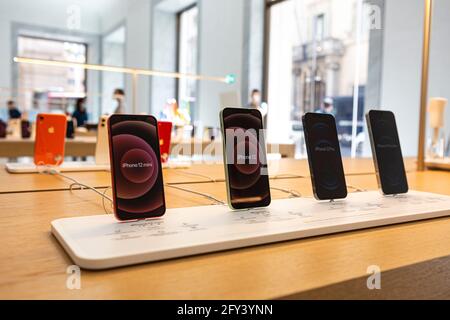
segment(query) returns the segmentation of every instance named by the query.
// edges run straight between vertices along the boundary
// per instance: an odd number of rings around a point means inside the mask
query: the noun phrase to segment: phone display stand
[[[110,165],[106,164],[96,164],[95,162],[85,161],[64,161],[61,165],[53,166],[61,172],[74,172],[97,171],[110,171]],[[10,173],[36,173],[40,172],[39,167],[32,163],[6,163],[5,166],[6,170]]]
[[[449,170],[450,170],[450,157],[445,157],[447,158],[426,158],[425,161],[425,166],[430,169]]]
[[[331,202],[319,202],[311,198],[296,198],[276,200],[268,207],[232,212],[225,206],[221,205],[168,209],[164,217],[155,219],[121,223],[117,222],[112,215],[100,215],[58,219],[51,222],[51,231],[76,264],[85,269],[103,269],[219,251],[321,235],[450,215],[450,197],[436,194],[411,191],[408,195],[384,196],[377,191],[353,193],[349,194],[348,199]]]

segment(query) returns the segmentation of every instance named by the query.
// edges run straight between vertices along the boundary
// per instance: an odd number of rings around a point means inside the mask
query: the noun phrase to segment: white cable
[[[292,178],[309,178],[306,176],[299,175],[287,173],[282,173],[284,174],[278,174],[273,176],[269,176],[269,178],[274,179]]]
[[[112,199],[106,195],[106,191],[111,187],[106,188],[103,193],[99,191],[95,188],[80,182],[73,178],[63,174],[58,171],[53,167],[48,166],[44,166],[42,171],[38,169],[38,172],[45,174],[56,175],[71,181],[73,182],[69,185],[69,189],[72,193],[74,186],[78,186],[82,191],[84,187],[85,188],[93,191],[102,197],[102,203],[105,213],[109,214],[112,212],[107,212],[104,201],[105,199],[109,201],[110,201],[111,205],[113,203]]]
[[[290,194],[290,196],[295,198],[302,197],[301,193],[298,192],[298,191],[290,189],[285,189],[283,188],[273,187],[271,185],[270,189],[278,190],[279,191]]]
[[[185,171],[174,171],[177,172],[188,175],[202,177],[207,179],[211,182],[219,182],[214,178],[210,177],[210,176],[198,173],[189,172]]]
[[[368,190],[364,189],[351,185],[347,184],[347,187],[356,191],[357,192],[364,192]]]
[[[224,205],[225,205],[225,203],[211,195],[204,193],[198,192],[193,190],[187,189],[171,184],[165,184],[165,186],[183,191],[191,193],[205,197],[216,202],[217,203]]]
[[[110,212],[106,209],[105,204],[105,199],[107,198],[106,193],[109,189],[111,189],[110,185],[109,187],[108,187],[103,191],[102,204],[104,211],[108,214],[112,214],[112,212]],[[113,205],[113,202],[111,200],[110,204],[112,208]]]

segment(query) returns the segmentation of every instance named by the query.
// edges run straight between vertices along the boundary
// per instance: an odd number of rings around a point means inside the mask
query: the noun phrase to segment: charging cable
[[[223,205],[226,203],[218,199],[211,195],[205,193],[199,192],[192,190],[184,188],[171,184],[165,184],[166,187],[172,188],[190,193],[202,196],[211,200],[212,200],[217,203]]]
[[[72,182],[69,186],[69,190],[72,192],[75,187],[79,187],[82,191],[85,188],[90,190],[96,193],[102,197],[102,205],[104,210],[106,214],[111,214],[111,211],[108,211],[105,204],[105,200],[108,200],[112,206],[113,201],[111,197],[107,196],[106,193],[112,187],[107,187],[102,192],[93,187],[80,182],[77,180],[61,173],[52,166],[39,166],[38,171],[39,173],[55,175],[59,176]],[[165,186],[171,188],[201,196],[213,201],[218,204],[225,205],[225,202],[209,194],[196,191],[184,188],[177,185],[166,183]],[[269,188],[275,190],[289,194],[293,198],[297,198],[302,197],[301,193],[295,190],[290,189],[286,189],[273,186]],[[218,182],[217,180],[210,177],[206,175],[181,171],[182,173],[207,178],[211,182]],[[288,174],[284,174],[280,175],[277,175],[271,178],[276,179],[283,177],[287,177],[306,178],[305,176],[294,175]],[[347,187],[353,189],[357,192],[362,192],[367,190],[350,185],[347,185]]]
[[[83,183],[82,183],[75,179],[59,172],[55,167],[51,166],[39,166],[38,171],[39,173],[59,176],[72,182],[69,186],[69,190],[72,192],[75,187],[79,187],[81,190],[85,188],[90,190],[96,193],[102,197],[102,206],[106,214],[110,214],[113,213],[106,208],[105,200],[108,200],[112,207],[113,202],[112,198],[106,195],[106,192],[111,188],[110,186],[104,189],[103,192],[100,191],[95,188]],[[214,202],[219,204],[224,205],[225,203],[211,195],[187,189],[169,184],[165,184],[165,186],[176,189],[186,192],[202,196],[209,199],[214,201]]]
[[[39,166],[38,168],[38,172],[43,174],[47,174],[59,176],[72,182],[69,186],[69,189],[71,193],[75,187],[79,187],[81,189],[79,190],[88,189],[96,193],[102,197],[102,205],[104,210],[106,214],[111,214],[112,212],[107,210],[105,203],[105,199],[109,201],[112,207],[113,199],[106,195],[106,192],[112,187],[108,187],[102,192],[100,191],[95,188],[80,182],[73,178],[68,176],[61,173],[52,166]]]
[[[351,189],[355,190],[355,192],[364,192],[368,190],[364,189],[351,185],[347,184],[347,187]]]
[[[224,202],[208,194],[197,192],[179,187],[174,187],[174,183],[169,183],[165,186],[172,187],[177,188],[177,189],[203,196],[216,202],[221,204],[225,204]],[[207,175],[196,173],[184,171],[176,171],[186,175],[196,176],[208,179],[208,181],[214,183],[218,182],[222,182],[222,180],[220,181]],[[280,191],[288,194],[292,197],[301,197],[301,194],[295,190],[279,188],[275,187],[269,187],[272,189]],[[278,179],[285,177],[300,178],[305,178],[305,176],[296,175],[292,174],[279,174],[269,178]]]
[[[308,178],[310,177],[299,175],[287,173],[283,173],[285,174],[278,174],[273,176],[269,176],[269,178],[273,179],[277,179],[292,178]]]
[[[210,177],[210,176],[198,173],[183,171],[174,171],[180,173],[187,175],[200,177],[205,178],[210,182],[216,183],[214,182],[220,182],[214,178]],[[171,185],[173,185],[172,183]]]
[[[302,197],[301,193],[295,190],[289,189],[283,189],[285,188],[272,187],[271,185],[270,189],[271,189],[283,192],[289,194],[291,198],[297,198]]]

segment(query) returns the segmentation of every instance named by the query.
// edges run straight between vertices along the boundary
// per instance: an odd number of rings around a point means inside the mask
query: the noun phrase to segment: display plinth
[[[100,215],[58,219],[51,222],[52,232],[76,264],[85,269],[104,269],[218,251],[334,233],[450,215],[450,196],[412,191],[408,194],[395,196],[383,196],[378,191],[351,193],[347,199],[333,202],[319,202],[311,198],[298,198],[274,200],[270,207],[232,212],[225,206],[208,206],[168,209],[163,218],[125,223],[118,223],[112,215]]]
[[[425,159],[425,166],[430,169],[449,170],[450,170],[450,158],[448,157],[446,158],[435,159],[429,158]]]
[[[93,162],[83,161],[67,161],[54,168],[61,172],[75,172],[98,171],[110,171],[110,165],[108,164],[100,165],[102,164],[97,164]],[[33,163],[6,163],[5,166],[6,170],[10,173],[39,173],[39,168]]]

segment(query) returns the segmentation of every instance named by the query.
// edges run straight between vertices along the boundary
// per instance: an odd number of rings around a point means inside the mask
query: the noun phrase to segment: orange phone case
[[[63,162],[66,130],[67,126],[67,118],[65,115],[55,114],[38,114],[36,120],[36,134],[34,150],[34,163],[37,165],[59,165]]]

